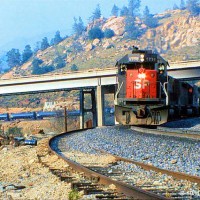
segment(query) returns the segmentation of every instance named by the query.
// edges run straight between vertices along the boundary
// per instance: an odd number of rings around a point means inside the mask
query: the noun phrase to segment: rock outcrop
[[[119,36],[123,35],[125,31],[124,28],[125,26],[124,19],[125,21],[124,17],[116,17],[112,16],[114,17],[109,18],[106,22],[102,27],[102,30],[105,31],[106,29],[110,29],[114,31],[115,35]]]

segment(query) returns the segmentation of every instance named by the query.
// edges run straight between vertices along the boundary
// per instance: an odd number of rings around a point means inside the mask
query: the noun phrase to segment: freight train
[[[37,112],[27,112],[17,113],[13,113],[9,114],[9,113],[0,114],[0,121],[10,121],[18,119],[27,119],[36,120],[53,117],[60,117],[64,116],[62,112],[49,111],[43,112],[45,111],[39,111]],[[78,110],[72,110],[74,111],[69,111],[67,114],[70,116],[78,116],[80,115],[80,111]]]
[[[118,68],[118,72],[117,76],[118,82],[115,97],[115,117],[117,122],[124,125],[159,125],[173,119],[177,119],[182,117],[195,116],[199,116],[200,112],[200,103],[199,105],[200,90],[197,86],[181,81],[169,76],[167,72],[168,62],[158,54],[154,53],[149,50],[140,50],[136,47],[134,47],[132,53],[126,55],[117,61],[116,65]]]

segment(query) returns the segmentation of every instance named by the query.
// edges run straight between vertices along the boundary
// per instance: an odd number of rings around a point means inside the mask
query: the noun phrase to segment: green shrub
[[[22,137],[23,136],[22,132],[22,128],[14,127],[9,127],[9,128],[6,134],[7,135],[9,136],[12,135],[16,137]]]
[[[71,71],[78,71],[78,66],[74,64],[71,66]]]
[[[105,48],[108,49],[114,48],[116,47],[112,44],[109,45]]]
[[[55,70],[55,67],[52,65],[48,65],[50,66],[44,66],[42,67],[38,66],[33,68],[32,74],[37,75],[44,74]]]
[[[95,27],[93,28],[88,32],[88,36],[90,40],[97,39],[95,38],[99,39],[102,39],[104,37],[104,33],[102,31],[99,27]]]
[[[54,64],[56,67],[56,69],[59,69],[65,67],[66,64],[64,59],[60,56],[56,57],[54,60]]]
[[[77,189],[75,189],[77,188],[73,189],[69,192],[68,196],[69,200],[76,200],[80,199],[80,195]]]
[[[104,32],[104,37],[106,38],[110,38],[114,36],[115,35],[113,30],[109,29],[106,29]]]

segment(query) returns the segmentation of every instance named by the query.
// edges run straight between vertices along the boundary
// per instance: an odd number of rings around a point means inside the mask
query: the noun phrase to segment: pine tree
[[[80,35],[84,32],[85,28],[82,18],[79,16],[78,29],[78,34]]]
[[[32,74],[41,74],[41,69],[40,64],[44,63],[43,62],[43,61],[37,58],[35,58],[32,62]]]
[[[29,60],[29,57],[30,59],[33,54],[33,50],[32,52],[31,47],[30,45],[26,45],[24,50],[22,54],[22,63],[24,63]]]
[[[49,47],[49,45],[47,37],[44,37],[41,43],[41,50],[44,50]]]
[[[66,64],[63,58],[59,55],[59,56],[55,58],[54,63],[54,64],[57,70],[58,69],[65,67]]]
[[[199,0],[188,0],[187,3],[187,7],[186,7],[188,11],[189,11],[192,16],[198,16],[200,13],[200,9]]]
[[[141,2],[141,0],[129,0],[128,9],[128,15],[132,17],[137,16],[140,6]]]
[[[185,1],[183,0],[181,0],[180,6],[180,10],[184,10],[186,8],[185,3]]]
[[[112,16],[116,16],[117,18],[119,10],[119,9],[114,3],[113,9],[112,7],[111,14]]]
[[[34,50],[34,54],[35,53],[39,50],[41,49],[41,41],[37,41],[39,42],[36,42]]]
[[[154,18],[152,14],[151,15],[148,7],[149,6],[146,6],[143,13],[143,18],[144,24],[148,26],[150,28],[156,28],[154,27],[158,26],[158,20],[155,18]]]
[[[124,5],[120,12],[120,16],[128,16],[128,12],[129,12],[127,7],[125,6]]]
[[[55,67],[51,65],[49,66],[44,66],[40,67],[40,66],[43,62],[43,61],[37,58],[35,58],[32,63],[32,74],[38,74],[36,75],[43,74],[53,71],[54,69],[55,71]]]
[[[55,34],[55,35],[53,39],[53,44],[55,45],[62,41],[62,37],[60,35],[60,31],[57,31]]]
[[[73,27],[72,27],[75,34],[78,35],[77,33],[78,27],[77,18],[76,17],[72,18],[74,19],[74,22]]]
[[[97,6],[92,15],[89,19],[90,19],[90,21],[94,22],[96,19],[100,19],[101,17],[101,11],[100,6],[98,3]]]
[[[125,31],[127,35],[127,38],[135,40],[136,39],[141,35],[141,31],[139,29],[135,24],[135,17],[137,16],[140,6],[141,0],[129,0],[128,9],[128,15],[126,15],[125,24]]]
[[[11,50],[7,52],[6,57],[7,55],[7,63],[10,68],[13,68],[15,66],[20,66],[21,62],[21,55],[19,51],[19,49],[14,49],[15,48],[11,49]]]
[[[127,18],[126,16],[125,23],[125,31],[127,35],[126,37],[129,39],[133,39],[134,40],[138,38],[141,34],[141,32],[137,26],[135,24],[135,17],[129,16]]]
[[[173,10],[175,10],[179,9],[179,8],[176,3],[175,5],[174,3]]]
[[[85,29],[84,24],[81,17],[79,15],[79,19],[78,23],[77,20],[74,16],[74,19],[73,30],[76,35],[76,36],[80,36],[84,31]]]

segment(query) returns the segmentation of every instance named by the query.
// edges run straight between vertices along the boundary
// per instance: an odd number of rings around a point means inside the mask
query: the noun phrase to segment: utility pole
[[[66,134],[67,130],[67,114],[66,105],[64,108],[64,121],[65,125],[64,123],[65,129],[66,130],[64,130]]]

